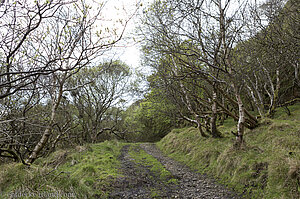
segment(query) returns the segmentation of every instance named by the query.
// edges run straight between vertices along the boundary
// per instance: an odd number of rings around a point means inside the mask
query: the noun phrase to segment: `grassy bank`
[[[128,153],[137,167],[146,167],[153,175],[148,176],[167,183],[176,183],[176,180],[168,170],[166,170],[160,162],[140,148],[138,143],[123,143],[115,141],[105,141],[104,143],[92,144],[84,146],[78,146],[73,149],[63,150],[56,151],[46,158],[39,158],[30,168],[20,163],[1,164],[0,177],[0,198],[10,199],[11,198],[66,198],[86,199],[93,198],[107,198],[108,194],[113,190],[113,182],[124,175],[120,169],[121,163],[118,157],[120,156],[122,147],[130,144]],[[153,188],[151,191],[153,198],[159,197],[160,191]]]
[[[236,125],[234,121],[229,119],[218,129],[225,134],[225,138],[217,139],[210,138],[206,139],[201,137],[197,129],[193,128],[175,129],[158,143],[159,148],[171,157],[188,165],[192,168],[215,177],[219,179],[219,181],[240,192],[244,192],[248,198],[277,198],[300,198],[300,104],[290,106],[291,116],[287,115],[283,108],[278,109],[275,115],[274,119],[266,119],[262,120],[260,126],[253,130],[248,130],[245,135],[246,145],[243,150],[237,150],[233,148],[234,137],[229,132],[235,129]]]
[[[46,158],[39,159],[29,168],[21,164],[12,163],[10,164],[1,165],[0,176],[0,198],[71,198],[105,198],[109,190],[109,185],[114,178],[121,175],[118,170],[120,163],[117,159],[120,153],[120,149],[125,144],[113,141],[84,146],[79,146],[71,150],[61,150],[57,151]]]

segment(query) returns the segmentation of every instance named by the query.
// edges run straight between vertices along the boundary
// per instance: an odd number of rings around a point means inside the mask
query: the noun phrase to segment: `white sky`
[[[139,44],[134,41],[133,39],[137,21],[137,16],[134,16],[129,22],[125,30],[125,33],[123,39],[117,46],[121,46],[113,50],[116,54],[114,55],[114,59],[119,59],[126,63],[134,68],[138,68],[140,65],[140,55]],[[142,4],[143,5],[138,7],[140,12],[144,7],[149,5],[149,2],[152,2],[152,0],[108,0],[108,1],[104,8],[104,17],[110,19],[117,20],[121,18],[125,20],[134,13],[137,8],[137,3],[138,5]],[[119,25],[120,29],[123,27]],[[136,41],[139,40],[135,37]]]
[[[109,54],[114,56],[112,58],[110,55],[109,59],[117,60],[118,59],[124,62],[135,70],[140,72],[141,68],[141,62],[140,64],[141,59],[140,46],[137,42],[139,39],[134,36],[137,22],[138,24],[138,17],[136,14],[128,23],[122,40],[116,45],[120,47],[112,48],[112,53]],[[121,18],[126,19],[130,16],[136,11],[137,7],[136,5],[142,3],[142,6],[140,6],[137,14],[142,12],[142,11],[148,4],[154,0],[108,0],[108,2],[104,8],[104,17],[108,19],[113,19],[117,20]],[[128,106],[138,99],[143,96],[135,96],[135,97],[129,95],[123,97],[127,100],[126,106]],[[120,30],[124,27],[119,24],[119,23],[115,23],[117,28],[118,26]],[[143,83],[139,86],[143,87],[145,86]],[[143,69],[143,73],[148,70]],[[113,22],[109,24],[114,24]],[[135,37],[134,41],[133,37]]]

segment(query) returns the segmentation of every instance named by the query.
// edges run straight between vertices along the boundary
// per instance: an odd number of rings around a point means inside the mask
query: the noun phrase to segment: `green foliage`
[[[58,193],[68,195],[72,194],[73,197],[82,198],[106,197],[109,190],[109,185],[115,177],[117,177],[121,175],[118,170],[120,165],[117,159],[120,153],[120,150],[124,144],[114,141],[110,141],[92,145],[80,146],[76,147],[76,149],[64,150],[60,150],[55,152],[48,157],[39,159],[30,168],[20,164],[11,163],[13,164],[2,165],[2,168],[0,172],[0,193],[4,193],[2,198],[8,198],[12,194],[35,194],[36,196],[42,193],[54,194]],[[23,199],[27,197],[19,197]],[[36,199],[40,197],[32,197]],[[64,198],[71,198],[69,197],[61,197]]]
[[[253,130],[248,130],[245,136],[246,144],[241,150],[237,150],[232,144],[235,137],[225,132],[228,132],[235,127],[235,123],[231,120],[226,120],[219,130],[223,132],[226,136],[222,139],[202,138],[196,128],[175,129],[158,143],[159,148],[171,157],[184,163],[202,173],[207,173],[219,179],[219,181],[241,192],[246,193],[248,197],[255,198],[300,198],[300,143],[299,141],[300,135],[299,131],[300,127],[300,104],[295,105],[290,106],[291,116],[287,115],[283,108],[278,108],[274,119],[264,119],[261,123],[259,127]]]
[[[126,112],[126,116],[125,121],[127,127],[132,131],[136,131],[138,133],[133,134],[130,139],[134,139],[134,137],[138,137],[138,140],[149,141],[155,141],[160,139],[167,134],[170,130],[173,125],[174,127],[175,120],[173,114],[174,106],[167,101],[160,97],[161,100],[155,99],[157,90],[153,89],[147,96],[147,98],[137,104],[132,105]]]

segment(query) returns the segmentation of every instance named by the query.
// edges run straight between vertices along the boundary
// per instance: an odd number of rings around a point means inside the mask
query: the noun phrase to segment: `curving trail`
[[[113,190],[109,197],[110,198],[134,199],[135,198],[145,199],[150,198],[171,198],[194,199],[236,199],[243,198],[224,186],[217,183],[213,180],[204,175],[196,173],[187,167],[162,154],[162,152],[153,144],[147,143],[143,143],[138,150],[143,150],[158,160],[168,170],[172,173],[173,177],[177,179],[177,184],[163,182],[156,174],[151,171],[149,167],[135,163],[134,159],[132,159],[128,153],[130,145],[124,146],[121,152],[120,160],[122,165],[120,169],[125,176],[116,180],[112,188]]]

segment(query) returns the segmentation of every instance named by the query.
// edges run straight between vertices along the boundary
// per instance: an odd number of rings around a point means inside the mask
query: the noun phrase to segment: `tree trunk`
[[[271,118],[274,114],[278,101],[280,86],[280,85],[279,68],[277,68],[276,71],[276,85],[275,89],[272,89],[273,94],[272,98],[272,102],[270,107],[269,109],[268,116],[271,116]]]
[[[243,145],[244,141],[243,137],[244,133],[245,114],[244,109],[243,102],[242,102],[240,94],[239,94],[237,90],[235,93],[238,104],[239,112],[239,118],[237,126],[237,131],[236,140],[237,144],[239,147]]]
[[[270,98],[270,104],[267,116],[270,117],[272,117],[275,111],[278,98],[278,97],[280,86],[279,68],[276,69],[276,88],[274,85],[272,81],[272,79],[269,71],[264,67],[262,67],[266,74],[268,81],[270,85],[271,92],[271,94],[267,88],[267,85],[264,86],[266,91]]]
[[[33,150],[31,154],[27,160],[26,159],[26,163],[31,164],[37,159],[39,154],[46,145],[50,136],[52,132],[53,125],[55,122],[56,113],[58,108],[61,101],[62,96],[63,92],[63,86],[66,78],[67,72],[65,72],[63,78],[62,82],[60,82],[59,89],[56,101],[54,97],[53,102],[49,124],[46,128],[42,136],[42,137]]]
[[[213,137],[218,138],[216,137],[221,137],[220,133],[217,129],[217,124],[216,126],[217,118],[217,93],[214,87],[212,97],[212,111],[210,123],[211,125],[211,133]]]
[[[200,116],[196,114],[195,116],[196,118],[197,126],[202,137],[209,137],[203,132],[202,128]]]
[[[249,91],[249,93],[254,102],[255,106],[258,111],[258,112],[262,119],[264,116],[263,112],[262,107],[258,101],[258,100],[255,95],[253,90],[247,83],[246,85]]]
[[[294,64],[293,63],[294,69],[294,74],[295,78],[294,83],[299,87],[300,87],[299,74],[299,68],[298,63]]]
[[[203,132],[202,127],[203,125],[201,124],[200,117],[199,115],[195,117],[198,119],[194,120],[189,118],[185,116],[181,113],[180,113],[183,119],[185,119],[185,120],[196,124],[198,129],[199,129],[199,131],[202,137],[209,137]]]
[[[195,110],[194,110],[191,102],[185,87],[183,83],[179,80],[179,82],[180,88],[184,96],[184,99],[182,99],[183,103],[186,105],[189,112],[193,114],[195,118],[195,120],[188,119],[185,117],[183,117],[189,121],[196,123],[200,133],[203,137],[207,137],[207,136],[202,130],[200,117]],[[177,76],[177,73],[176,68],[175,69],[172,70],[175,76]],[[176,67],[176,63],[174,59],[172,58],[173,63],[175,67]]]
[[[260,90],[259,87],[258,79],[256,74],[254,72],[255,82],[255,86],[254,84],[255,91],[258,97],[258,101],[259,101],[258,103],[261,111],[262,113],[262,117],[266,116],[265,115],[264,107],[264,103],[262,95]]]

